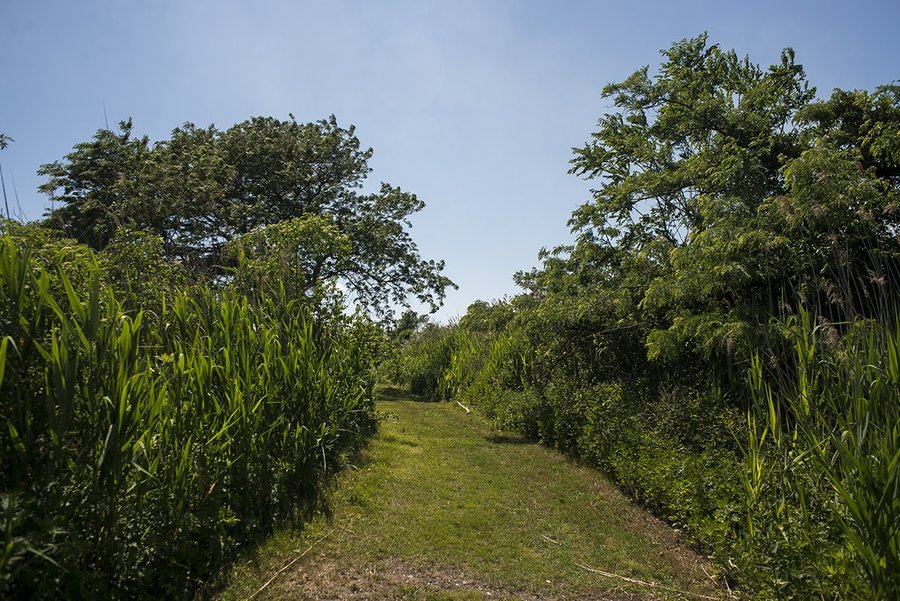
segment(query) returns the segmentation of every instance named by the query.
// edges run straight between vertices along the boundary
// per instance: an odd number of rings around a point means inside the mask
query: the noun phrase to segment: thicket
[[[203,285],[171,287],[178,274],[157,261],[152,240],[138,235],[101,254],[40,228],[8,224],[0,242],[0,408],[4,423],[0,431],[3,551],[0,557],[0,592],[11,598],[185,598],[242,546],[269,532],[276,522],[296,518],[322,481],[375,425],[371,375],[376,336],[371,327],[348,320],[313,318],[309,306],[280,295],[251,296]],[[141,269],[140,277],[122,277],[127,269]]]
[[[627,491],[681,528],[718,563],[722,575],[750,595],[766,599],[897,599],[900,595],[900,383],[898,376],[900,245],[900,87],[887,85],[872,92],[835,90],[829,99],[817,101],[790,49],[767,71],[700,38],[675,43],[654,76],[645,68],[603,90],[618,110],[602,117],[590,143],[575,150],[572,173],[600,180],[592,200],[576,210],[570,222],[577,239],[572,245],[541,251],[542,267],[514,276],[525,292],[507,301],[473,304],[456,325],[426,328],[400,345],[387,370],[394,378],[438,398],[460,396],[498,421],[603,468]]]

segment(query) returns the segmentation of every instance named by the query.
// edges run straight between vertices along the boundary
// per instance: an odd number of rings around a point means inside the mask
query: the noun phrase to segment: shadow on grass
[[[380,400],[406,401],[415,402],[438,402],[440,401],[425,396],[412,393],[399,387],[386,385],[378,387],[377,392],[377,398]]]
[[[349,469],[357,470],[368,463],[368,457],[365,452],[377,430],[377,426],[373,424],[371,429],[363,430],[361,439],[355,445],[349,446],[325,474],[317,481],[305,481],[298,488],[296,496],[286,502],[284,515],[277,516],[260,529],[229,557],[220,562],[203,582],[198,582],[193,597],[196,601],[206,601],[217,599],[232,585],[236,566],[253,566],[257,569],[265,563],[266,555],[271,552],[264,544],[278,532],[293,532],[297,536],[304,531],[316,515],[323,515],[329,522],[333,516],[331,493],[338,482],[337,476]]]
[[[536,443],[522,436],[513,434],[497,434],[497,435],[486,436],[486,441],[493,444],[522,445],[534,444]]]

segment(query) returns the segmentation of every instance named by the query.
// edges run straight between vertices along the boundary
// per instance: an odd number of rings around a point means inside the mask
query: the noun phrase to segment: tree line
[[[672,44],[653,73],[647,66],[602,90],[615,109],[601,117],[587,144],[573,149],[570,173],[597,183],[591,197],[570,218],[573,243],[540,251],[541,266],[513,276],[524,292],[506,300],[474,303],[457,323],[442,327],[406,320],[416,333],[397,336],[396,351],[382,367],[383,376],[435,397],[464,397],[498,421],[603,468],[633,495],[669,521],[685,526],[693,541],[716,560],[722,576],[758,598],[894,599],[900,594],[900,377],[898,362],[898,283],[900,264],[900,85],[888,84],[871,91],[836,90],[820,99],[789,48],[767,69],[713,43],[704,35]]]

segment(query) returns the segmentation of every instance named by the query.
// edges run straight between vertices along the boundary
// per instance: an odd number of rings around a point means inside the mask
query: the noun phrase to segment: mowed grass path
[[[222,599],[288,599],[691,599],[724,597],[707,575],[711,567],[686,546],[670,528],[633,504],[597,471],[581,466],[552,450],[494,429],[477,413],[466,414],[457,404],[415,402],[388,391],[378,407],[387,416],[357,464],[337,478],[328,494],[326,508],[300,531],[280,531],[232,573]],[[655,588],[592,572],[589,568],[660,585]]]

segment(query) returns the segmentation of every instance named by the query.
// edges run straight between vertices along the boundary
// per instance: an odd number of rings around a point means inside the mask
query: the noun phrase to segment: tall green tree
[[[50,214],[51,221],[60,226],[71,236],[97,249],[105,247],[114,237],[116,229],[134,222],[142,226],[144,219],[134,211],[145,188],[144,167],[151,157],[148,137],[134,137],[132,120],[120,122],[118,132],[105,129],[99,130],[91,141],[76,144],[73,151],[64,160],[42,165],[37,174],[50,178],[39,189],[48,194],[53,202],[62,204]]]
[[[298,123],[292,116],[287,120],[258,116],[221,131],[213,126],[200,128],[189,122],[173,131],[170,138],[150,146],[146,137],[134,138],[131,120],[121,123],[119,132],[99,130],[92,141],[79,144],[64,160],[44,165],[39,172],[49,178],[42,189],[63,205],[51,214],[51,220],[75,237],[98,249],[106,246],[118,228],[148,229],[162,238],[168,256],[206,274],[219,275],[216,266],[225,265],[230,257],[222,252],[230,241],[243,240],[244,249],[260,259],[265,252],[278,252],[278,260],[266,260],[268,266],[285,266],[283,259],[289,255],[296,258],[289,268],[302,271],[303,290],[311,290],[323,282],[338,279],[355,302],[379,313],[388,313],[392,304],[405,303],[410,296],[437,309],[452,282],[442,274],[443,262],[422,259],[409,233],[409,217],[425,206],[414,194],[384,183],[378,192],[365,194],[361,189],[371,169],[367,166],[373,150],[362,148],[353,127],[341,128],[334,116],[314,123]],[[322,245],[325,239],[347,241]],[[255,231],[255,239],[245,237]]]
[[[889,213],[896,204],[897,154],[897,87],[885,87],[874,93],[836,91],[830,100],[818,101],[791,49],[783,50],[779,62],[765,69],[713,44],[703,35],[673,44],[655,76],[645,66],[622,82],[607,85],[602,92],[619,109],[602,117],[588,144],[575,150],[571,172],[600,182],[591,200],[575,211],[569,223],[577,235],[576,243],[548,255],[543,272],[534,275],[553,289],[574,284],[575,297],[593,299],[580,305],[604,305],[623,324],[643,328],[650,357],[675,357],[686,349],[706,356],[748,348],[771,315],[796,309],[797,302],[819,302],[825,314],[838,320],[876,291],[862,280],[877,281],[894,263],[880,260],[896,250],[896,216]]]
[[[6,218],[10,220],[10,211],[5,186],[5,182],[2,171],[2,164],[0,164],[0,185],[2,185],[2,189],[4,200],[6,214]],[[4,133],[0,133],[0,150],[5,150],[8,146],[9,142],[15,141]]]

